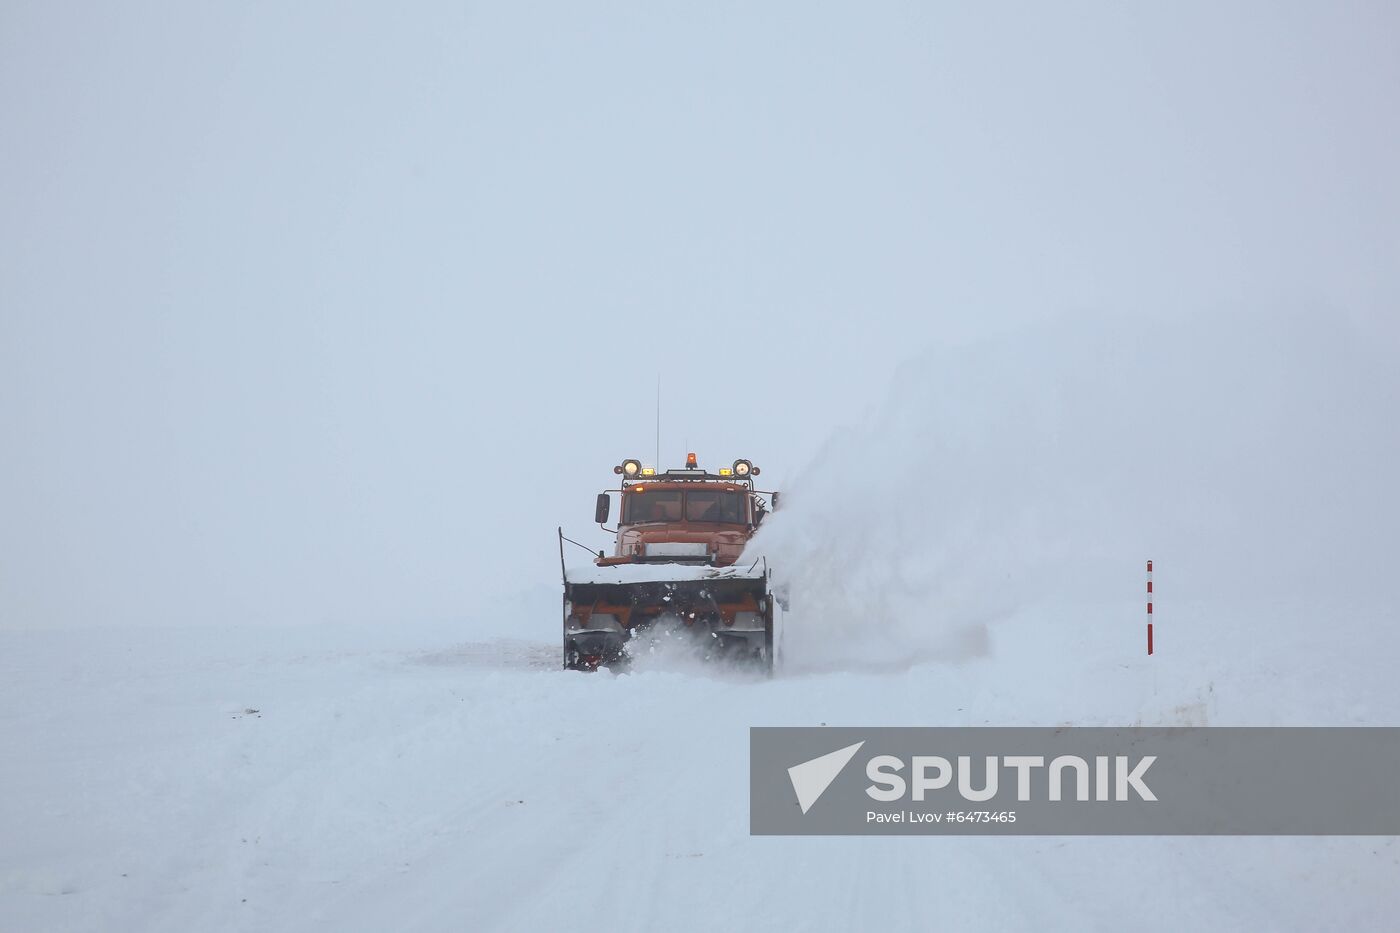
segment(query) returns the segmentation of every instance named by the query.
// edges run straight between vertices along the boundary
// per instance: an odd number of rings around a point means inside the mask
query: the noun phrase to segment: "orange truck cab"
[[[598,565],[659,562],[694,563],[727,566],[734,563],[768,512],[768,504],[754,488],[752,477],[761,472],[745,459],[712,474],[698,467],[694,453],[688,455],[686,469],[670,469],[660,475],[631,459],[613,469],[624,477],[620,488],[621,504],[614,555],[598,559]],[[611,505],[610,492],[599,494],[595,518],[601,526],[607,523]]]

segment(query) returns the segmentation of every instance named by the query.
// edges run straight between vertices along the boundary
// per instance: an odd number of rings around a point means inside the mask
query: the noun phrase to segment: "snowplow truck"
[[[707,659],[729,659],[754,663],[771,672],[774,660],[774,602],[766,560],[760,558],[744,565],[737,563],[747,544],[771,508],[776,508],[779,493],[755,490],[754,480],[761,470],[745,459],[712,473],[698,466],[695,453],[688,454],[685,467],[660,472],[631,458],[614,467],[621,486],[598,494],[594,520],[617,539],[611,557],[599,550],[590,564],[568,567],[565,543],[592,550],[559,534],[564,587],[563,665],[566,669],[585,670],[625,665],[638,636],[651,629],[689,641]],[[621,499],[616,529],[607,527],[614,494]]]

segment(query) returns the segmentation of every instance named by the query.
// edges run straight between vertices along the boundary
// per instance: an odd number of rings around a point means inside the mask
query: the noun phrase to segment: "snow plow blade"
[[[761,562],[748,568],[697,566],[670,564],[625,564],[568,568],[564,574],[564,618],[563,663],[566,669],[595,670],[600,666],[623,666],[629,661],[629,648],[639,634],[661,627],[691,639],[705,658],[757,663],[763,670],[772,671],[774,650],[773,602],[766,565]]]

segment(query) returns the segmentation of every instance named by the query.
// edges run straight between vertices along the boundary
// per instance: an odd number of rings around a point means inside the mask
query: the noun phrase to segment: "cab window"
[[[686,521],[703,522],[740,524],[744,523],[743,493],[714,490],[694,490],[686,492]]]
[[[631,491],[624,497],[625,505],[623,523],[630,524],[653,522],[677,522],[681,520],[683,496],[681,491],[648,491],[643,492]]]

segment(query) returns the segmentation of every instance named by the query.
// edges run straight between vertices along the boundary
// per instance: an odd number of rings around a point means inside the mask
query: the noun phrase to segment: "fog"
[[[1047,406],[1057,423],[1056,470],[1119,497],[1135,475],[1120,450],[1107,473],[1091,453],[1112,442],[1123,400],[1072,376],[1089,362],[1123,374],[1150,367],[1152,401],[1174,428],[1146,447],[1156,481],[1214,490],[1241,523],[1264,517],[1247,466],[1200,441],[1232,438],[1219,409],[1242,393],[1305,458],[1267,481],[1269,494],[1378,480],[1393,449],[1394,355],[1400,351],[1400,17],[1389,4],[923,5],[490,6],[435,4],[412,10],[248,3],[214,9],[107,3],[82,9],[8,2],[0,16],[0,626],[11,628],[348,622],[391,625],[519,612],[527,596],[558,584],[555,526],[602,547],[591,504],[623,456],[652,457],[659,379],[663,467],[694,450],[706,466],[751,457],[768,485],[832,497],[893,496],[928,449],[987,453],[994,472],[1029,404]],[[1343,510],[1313,510],[1344,554],[1395,552],[1356,507],[1365,487],[1350,485]],[[1196,526],[1177,514],[1169,546],[1204,568],[1250,537],[1206,536],[1225,519],[1212,511]],[[1066,555],[1058,505],[1015,556]],[[958,475],[945,461],[923,503],[945,505],[955,481],[991,496],[991,479]],[[874,451],[870,488],[835,469],[863,442]],[[1102,549],[1136,565],[1151,544],[1120,535]],[[949,371],[978,386],[964,423]],[[1250,349],[1280,321],[1290,322],[1268,353]],[[1210,414],[1205,435],[1186,432],[1188,408]],[[1257,536],[1287,531],[1275,512]],[[1028,530],[1011,514],[996,533]]]

